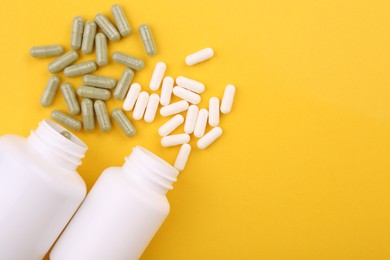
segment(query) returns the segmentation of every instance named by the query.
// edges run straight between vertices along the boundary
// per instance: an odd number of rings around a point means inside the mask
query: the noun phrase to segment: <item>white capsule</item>
[[[230,84],[226,86],[223,97],[221,103],[221,107],[220,109],[223,114],[227,114],[230,113],[232,106],[235,94],[235,86],[234,86]]]
[[[220,103],[218,98],[216,97],[212,97],[209,101],[209,125],[214,127],[217,126],[218,126],[220,119],[219,103]]]
[[[163,106],[167,106],[170,103],[172,91],[173,90],[174,80],[172,77],[168,76],[164,78],[162,85],[160,100],[160,104]]]
[[[219,127],[215,127],[207,133],[200,139],[198,140],[197,145],[199,149],[205,149],[211,144],[218,138],[222,135],[222,129]]]
[[[133,113],[133,118],[136,120],[140,120],[142,119],[148,102],[149,96],[148,92],[142,91],[139,95],[137,99]]]
[[[174,166],[178,171],[183,171],[185,167],[189,157],[191,150],[191,146],[188,144],[183,144],[181,147],[176,159]]]
[[[190,103],[195,104],[199,104],[201,100],[201,99],[200,95],[197,94],[182,87],[177,86],[173,88],[173,94],[178,97],[189,102]]]
[[[159,135],[163,137],[168,135],[172,132],[184,122],[184,118],[183,116],[178,114],[179,115],[176,115],[168,121],[161,126],[158,130]]]
[[[191,105],[188,109],[185,122],[184,129],[185,133],[189,134],[193,133],[196,123],[198,115],[199,110],[197,106],[195,105]]]
[[[139,95],[141,90],[141,85],[137,83],[136,83],[131,84],[131,85],[124,102],[123,105],[123,109],[126,111],[130,111],[133,109]]]
[[[190,137],[188,134],[182,133],[184,134],[178,134],[174,135],[166,136],[161,139],[161,145],[165,147],[169,147],[173,146],[180,145],[187,143],[190,141]]]
[[[186,64],[191,66],[192,65],[196,64],[211,58],[214,56],[214,52],[212,48],[205,48],[187,56],[185,59]]]
[[[180,86],[185,88],[196,93],[200,94],[204,92],[205,88],[204,84],[200,82],[188,78],[183,76],[180,76],[176,78],[176,83]]]
[[[163,62],[158,62],[155,66],[150,82],[149,86],[151,90],[155,91],[158,90],[161,84],[161,82],[164,76],[164,74],[166,70],[166,64]]]
[[[208,114],[208,110],[203,108],[204,109],[200,109],[195,126],[194,131],[194,136],[198,138],[201,138],[204,134],[207,124]]]
[[[189,105],[187,101],[182,100],[177,102],[176,102],[161,108],[160,110],[160,114],[165,117],[171,115],[180,113],[188,109]]]
[[[151,94],[153,95],[150,95],[147,105],[144,117],[145,122],[150,123],[154,121],[157,110],[159,103],[159,95],[155,94]]]

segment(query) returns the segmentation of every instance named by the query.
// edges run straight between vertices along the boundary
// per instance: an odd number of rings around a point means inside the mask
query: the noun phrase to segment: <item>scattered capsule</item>
[[[70,140],[71,138],[71,133],[67,131],[63,131],[59,133],[61,134],[61,135]]]
[[[172,77],[168,76],[164,78],[162,85],[160,100],[160,104],[163,106],[167,106],[170,103],[172,91],[173,90],[174,80]]]
[[[97,119],[100,129],[104,132],[109,132],[111,129],[111,124],[107,110],[106,106],[104,101],[100,100],[96,100],[94,103],[94,108]]]
[[[111,97],[111,93],[109,90],[105,89],[98,88],[87,86],[79,86],[77,90],[77,94],[82,97],[86,98],[103,100],[107,100]]]
[[[49,72],[53,74],[55,74],[62,71],[63,70],[68,66],[75,62],[79,57],[78,53],[76,51],[72,50],[59,57],[50,63],[49,62],[48,68]]]
[[[149,86],[151,90],[155,91],[159,89],[160,86],[166,70],[166,64],[163,62],[158,62],[155,66],[150,82]]]
[[[123,109],[126,111],[130,111],[133,109],[136,102],[139,94],[141,90],[141,88],[140,84],[136,83],[131,84],[131,85],[124,102],[123,105]]]
[[[135,106],[133,113],[133,118],[136,120],[141,120],[143,116],[148,103],[149,95],[146,91],[142,91],[139,95],[137,100]]]
[[[57,122],[75,131],[80,131],[82,127],[82,123],[78,120],[62,112],[57,110],[53,110],[51,113],[51,118]]]
[[[84,130],[89,131],[90,131],[94,130],[95,126],[94,117],[94,110],[93,103],[91,99],[86,98],[82,100],[81,105],[82,116],[84,125]]]
[[[159,102],[159,95],[157,94],[151,94],[148,100],[148,101],[144,117],[145,122],[150,123],[154,121],[156,113],[158,108]]]
[[[112,55],[112,59],[116,62],[120,64],[124,65],[135,70],[141,70],[144,66],[144,61],[140,59],[134,57],[120,52],[114,52]]]
[[[216,97],[211,97],[209,101],[209,116],[208,121],[209,119],[209,125],[214,127],[219,125],[220,120],[220,113],[219,109],[220,103],[218,98]]]
[[[146,24],[144,24],[139,26],[139,33],[141,37],[146,53],[150,56],[154,56],[157,52],[157,51],[153,37],[151,31],[150,27]]]
[[[177,156],[176,159],[174,166],[178,171],[183,171],[187,163],[191,150],[191,146],[188,144],[183,144],[181,147]]]
[[[97,24],[102,30],[107,37],[112,41],[119,41],[120,39],[120,35],[116,28],[114,26],[108,19],[107,17],[102,14],[97,14],[95,17],[95,21]]]
[[[80,107],[74,90],[72,86],[68,83],[63,83],[60,88],[66,103],[68,108],[69,112],[73,115],[79,114],[80,111]]]
[[[161,139],[161,142],[162,146],[167,147],[175,146],[177,145],[181,145],[189,142],[190,141],[190,137],[188,134],[182,133],[184,134],[179,134],[166,136]]]
[[[93,21],[87,21],[84,28],[83,37],[81,48],[82,53],[87,54],[88,54],[92,53],[94,44],[97,27],[96,23]]]
[[[121,77],[118,82],[113,93],[114,98],[119,100],[124,99],[129,88],[131,82],[134,76],[134,71],[128,68],[126,68],[122,74]]]
[[[90,73],[96,71],[97,67],[96,63],[93,61],[86,61],[84,62],[70,66],[65,68],[64,73],[65,76],[68,77],[75,77]]]
[[[204,84],[200,82],[194,80],[183,76],[180,76],[176,78],[176,83],[180,86],[196,93],[200,94],[204,92],[205,88]]]
[[[198,138],[201,138],[204,134],[206,128],[208,116],[208,110],[203,108],[204,109],[200,109],[195,126],[194,131],[194,136]]]
[[[50,106],[53,102],[55,96],[57,92],[58,87],[60,82],[60,79],[56,76],[51,76],[49,79],[41,98],[40,102],[42,106],[46,107]]]
[[[179,115],[176,115],[161,126],[158,130],[159,135],[163,137],[168,135],[181,125],[184,121],[184,117],[182,115],[178,114]]]
[[[62,46],[58,45],[50,45],[46,46],[36,46],[31,48],[30,50],[30,54],[32,57],[39,58],[45,58],[58,56],[62,54],[64,50],[64,49]]]
[[[97,33],[95,38],[96,50],[96,63],[100,66],[104,66],[108,64],[108,59],[107,40],[105,34],[101,33]]]
[[[210,145],[218,138],[222,135],[222,129],[219,127],[215,127],[198,140],[197,145],[199,149],[205,149]]]
[[[173,88],[173,94],[178,97],[190,103],[195,104],[195,105],[200,103],[201,99],[200,95],[197,94],[182,87],[178,86],[177,86]]]
[[[199,111],[199,110],[198,106],[194,105],[190,105],[192,106],[189,106],[186,117],[184,128],[185,133],[189,134],[193,133],[196,123]]]
[[[221,103],[221,107],[220,109],[223,114],[227,114],[230,113],[232,107],[235,94],[235,86],[230,84],[226,86],[223,97]]]
[[[72,23],[71,42],[71,48],[75,50],[77,50],[81,48],[83,36],[84,26],[84,21],[82,17],[78,16],[75,16]]]
[[[214,56],[214,52],[212,48],[205,48],[187,56],[185,59],[185,63],[190,66],[204,61],[213,57]]]
[[[189,106],[188,102],[183,100],[176,102],[161,108],[160,110],[160,114],[165,117],[168,116],[175,114],[177,114],[187,110]]]
[[[83,84],[90,86],[107,89],[113,89],[116,85],[116,81],[114,78],[102,76],[90,75],[84,75],[83,78]]]
[[[116,25],[120,33],[123,37],[130,35],[131,31],[128,20],[125,15],[122,8],[119,5],[115,4],[117,5],[113,5],[111,9]]]
[[[122,110],[118,108],[117,108],[112,111],[112,116],[116,122],[125,134],[126,136],[131,137],[135,135],[136,131],[134,127],[130,121],[126,116]]]

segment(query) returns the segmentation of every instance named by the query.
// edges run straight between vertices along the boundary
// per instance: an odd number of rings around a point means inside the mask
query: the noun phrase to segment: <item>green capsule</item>
[[[36,46],[31,48],[30,50],[30,54],[32,57],[41,58],[45,58],[58,56],[62,54],[64,50],[64,49],[62,46],[58,45],[50,45],[46,46]]]
[[[102,14],[97,14],[95,17],[95,21],[97,24],[102,30],[107,37],[112,41],[119,41],[120,39],[120,35],[116,28],[114,26],[108,19],[107,17]]]
[[[76,61],[79,57],[78,53],[76,51],[72,50],[59,57],[50,63],[49,62],[48,69],[50,73],[55,74],[62,71],[65,68]]]
[[[72,23],[71,42],[71,48],[75,50],[77,50],[81,48],[82,41],[83,37],[84,25],[84,21],[82,17],[78,16],[75,16]]]
[[[130,86],[130,84],[134,76],[134,71],[128,68],[126,68],[122,74],[120,79],[119,80],[113,93],[114,98],[119,100],[124,99],[128,90]]]
[[[113,89],[116,85],[116,80],[113,78],[102,76],[90,75],[86,75],[84,76],[83,77],[83,84],[88,85],[86,86],[91,86],[108,89]]]
[[[72,115],[75,115],[80,113],[80,107],[74,90],[72,86],[68,83],[63,83],[60,88],[66,103],[69,111]]]
[[[94,108],[97,119],[100,129],[104,132],[109,132],[111,129],[111,124],[107,110],[106,106],[104,101],[100,100],[96,100],[94,104]]]
[[[128,21],[124,13],[122,7],[117,4],[116,4],[112,6],[111,10],[117,27],[119,31],[122,36],[126,36],[130,35],[131,31]]]
[[[75,131],[80,131],[82,127],[82,123],[78,120],[62,112],[57,110],[53,110],[51,113],[51,118],[61,124]]]
[[[93,61],[86,61],[84,62],[70,66],[65,68],[64,73],[65,76],[68,77],[75,77],[90,73],[96,71],[97,67],[96,63]]]
[[[139,33],[141,37],[146,53],[150,56],[154,56],[157,52],[157,51],[153,37],[151,31],[150,27],[146,24],[144,24],[139,26]]]
[[[93,103],[91,99],[86,98],[82,100],[81,105],[82,116],[83,120],[84,130],[89,131],[90,131],[94,130],[95,126],[94,117],[94,110]]]
[[[87,54],[88,54],[92,53],[97,27],[96,23],[93,21],[87,21],[85,25],[83,36],[83,38],[81,48],[82,53]]]
[[[140,59],[134,57],[120,52],[114,52],[112,55],[112,59],[116,62],[126,66],[135,70],[141,70],[144,66],[144,61]]]
[[[40,102],[42,106],[46,107],[50,106],[53,102],[55,96],[57,92],[58,87],[60,82],[60,79],[56,76],[52,76],[49,80],[41,97],[41,98]]]
[[[94,87],[86,86],[80,86],[77,90],[77,94],[82,97],[94,99],[104,100],[108,100],[111,96],[111,92],[109,90],[105,89],[98,88]]]
[[[67,131],[63,131],[59,133],[61,134],[61,135],[70,140],[71,140],[71,133]]]
[[[102,33],[98,33],[95,38],[96,52],[96,63],[100,66],[104,66],[108,64],[108,59],[107,40],[106,35]]]
[[[126,135],[126,136],[131,137],[135,135],[136,131],[134,127],[130,121],[121,109],[117,108],[112,111],[112,116],[116,122],[122,130]]]

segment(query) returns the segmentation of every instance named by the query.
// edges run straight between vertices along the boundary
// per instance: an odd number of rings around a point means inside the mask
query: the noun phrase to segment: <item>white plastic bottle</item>
[[[136,146],[122,167],[112,167],[107,169],[102,173],[85,200],[55,245],[50,255],[51,260],[125,260],[138,259],[141,255],[169,213],[170,207],[165,193],[172,188],[172,183],[176,181],[178,171],[166,162],[144,148]]]
[[[64,132],[70,135],[70,140],[60,133],[66,129],[49,120],[43,120],[36,129],[32,131],[28,138],[12,135],[7,135],[0,137],[0,259],[15,260],[29,260],[42,259],[60,234],[84,198],[86,193],[85,183],[76,171],[87,149],[86,145],[79,139],[68,132]]]

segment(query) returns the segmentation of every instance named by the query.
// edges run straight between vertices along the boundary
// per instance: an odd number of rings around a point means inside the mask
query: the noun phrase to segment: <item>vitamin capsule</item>
[[[82,123],[78,120],[62,112],[57,110],[53,110],[51,113],[51,118],[57,122],[64,125],[66,127],[71,129],[75,131],[80,131],[82,127]]]
[[[221,103],[221,107],[220,109],[223,114],[227,114],[230,113],[232,106],[235,94],[235,86],[234,86],[230,84],[226,86],[223,97]]]
[[[111,9],[116,25],[120,33],[123,37],[130,35],[131,31],[128,20],[125,15],[122,8],[119,5],[115,4],[117,5],[113,5]]]
[[[194,136],[198,138],[201,138],[204,134],[206,127],[207,123],[208,113],[207,109],[203,109],[205,108],[201,109],[200,108],[194,130]]]
[[[176,78],[176,83],[180,86],[194,92],[199,94],[203,93],[205,88],[204,84],[189,78],[182,76],[180,76]]]
[[[120,79],[119,80],[113,93],[114,98],[119,100],[124,99],[129,88],[131,82],[134,76],[134,71],[128,68],[126,68],[122,74]]]
[[[211,48],[205,48],[187,56],[185,59],[185,63],[190,66],[204,61],[213,57],[214,53],[213,49]]]
[[[189,106],[186,117],[184,128],[185,133],[190,134],[194,131],[198,115],[199,111],[199,109],[196,105],[192,105],[190,106]]]
[[[159,135],[163,137],[168,135],[181,125],[184,121],[184,117],[182,115],[178,114],[179,115],[176,115],[161,126],[158,130]]]
[[[131,111],[133,108],[137,100],[139,94],[141,90],[141,88],[140,84],[136,83],[131,84],[131,85],[124,102],[123,105],[123,109],[126,111]]]
[[[215,127],[198,140],[197,145],[199,149],[205,149],[211,144],[218,138],[222,135],[222,129],[219,127]]]
[[[77,94],[82,97],[86,98],[103,100],[107,100],[111,97],[111,93],[109,90],[98,88],[87,86],[80,86],[77,90]]]
[[[112,59],[116,62],[120,64],[124,65],[135,70],[141,70],[144,66],[144,61],[140,59],[134,57],[120,52],[114,52],[112,55]]]
[[[76,51],[72,50],[59,57],[50,63],[49,62],[48,68],[49,72],[53,74],[55,74],[62,71],[65,68],[76,61],[79,57],[78,53]]]
[[[82,44],[81,49],[82,53],[87,54],[88,54],[92,53],[94,44],[97,27],[96,23],[93,21],[87,21],[84,28]]]
[[[97,67],[96,63],[93,61],[86,61],[81,63],[67,67],[66,67],[64,71],[64,75],[67,77],[75,77],[90,73],[96,71]]]
[[[58,87],[60,82],[60,79],[56,76],[51,76],[49,80],[41,97],[41,98],[40,102],[42,106],[47,107],[51,105],[57,92]]]
[[[106,36],[102,33],[97,33],[95,38],[96,50],[96,63],[100,66],[104,66],[108,64],[108,55],[107,44],[107,40]]]
[[[200,95],[197,94],[182,87],[177,86],[173,88],[173,94],[178,97],[190,103],[195,104],[199,104],[201,100],[201,99]]]
[[[161,108],[160,110],[160,114],[165,117],[171,115],[180,113],[188,109],[189,105],[187,101],[182,100],[177,102],[176,102]]]
[[[157,52],[157,51],[153,37],[151,31],[150,27],[146,24],[144,24],[139,26],[139,33],[141,37],[146,53],[150,56],[154,56]]]
[[[58,45],[50,45],[46,46],[36,46],[31,48],[30,50],[30,54],[32,57],[39,58],[45,58],[58,56],[62,54],[64,50],[64,49],[62,46]]]
[[[169,147],[173,146],[180,145],[187,143],[190,141],[190,137],[188,134],[184,134],[184,133],[182,134],[178,134],[174,135],[166,136],[161,139],[161,145],[165,147]]]
[[[93,103],[91,99],[86,98],[82,100],[81,104],[82,118],[83,118],[84,130],[89,131],[90,131],[94,130],[95,126],[94,117],[94,110]]]
[[[71,133],[70,133],[67,131],[64,131],[60,132],[61,135],[70,140],[71,138]]]
[[[126,136],[131,137],[135,135],[136,131],[134,127],[130,121],[126,116],[122,110],[118,108],[117,108],[112,111],[112,116],[116,122],[125,134]]]
[[[75,16],[72,23],[71,42],[71,48],[75,50],[77,50],[81,48],[83,36],[84,26],[84,21],[82,17],[78,16]]]
[[[94,109],[96,116],[100,129],[104,132],[109,132],[111,129],[111,124],[107,110],[106,106],[104,101],[100,100],[96,100],[94,103]]]
[[[164,78],[162,85],[160,100],[160,104],[163,106],[165,106],[169,104],[171,99],[172,89],[173,91],[174,80],[172,77],[168,76]]]
[[[102,76],[90,75],[84,75],[83,78],[83,84],[90,86],[107,89],[113,89],[116,85],[116,81],[114,78]]]
[[[107,37],[108,38],[112,41],[119,41],[120,39],[120,35],[116,28],[114,26],[108,19],[107,17],[102,14],[97,14],[95,17],[95,21],[97,24],[102,30]]]
[[[218,126],[220,119],[219,108],[220,104],[219,103],[219,99],[216,97],[211,97],[209,101],[209,125],[214,127],[217,126]]]
[[[181,147],[175,162],[174,167],[179,171],[183,171],[185,167],[189,157],[191,150],[191,146],[188,144],[183,144]]]
[[[79,114],[80,111],[80,107],[74,90],[72,86],[68,83],[63,83],[60,88],[66,103],[68,108],[69,112],[73,115]]]
[[[159,89],[161,83],[165,72],[166,70],[166,64],[163,62],[158,62],[155,66],[150,82],[149,86],[151,90],[155,91]]]
[[[150,123],[154,121],[157,110],[159,103],[159,95],[155,94],[151,94],[148,101],[144,117],[145,122]]]
[[[136,120],[141,120],[144,114],[147,104],[148,103],[149,95],[147,92],[143,91],[139,94],[133,113],[133,118]]]

